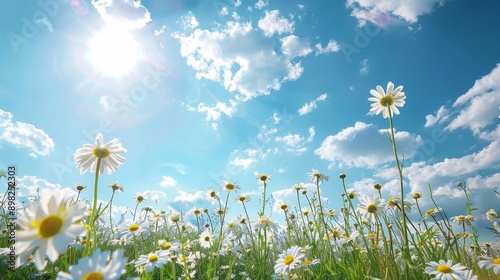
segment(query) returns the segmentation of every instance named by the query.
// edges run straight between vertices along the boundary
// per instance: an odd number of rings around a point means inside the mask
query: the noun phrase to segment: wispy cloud
[[[314,138],[315,134],[315,128],[311,126],[308,130],[309,134],[307,138],[298,134],[295,134],[289,133],[283,136],[279,136],[275,138],[275,141],[278,142],[283,143],[284,147],[287,152],[294,152],[300,154],[306,151],[307,151],[307,149],[306,144],[312,142]]]
[[[310,102],[303,105],[298,111],[299,115],[302,116],[303,116],[312,112],[313,111],[317,108],[317,103],[323,101],[325,101],[327,97],[327,94],[325,93],[321,95],[314,100]]]
[[[55,146],[54,141],[43,130],[36,127],[34,125],[22,122],[12,122],[13,114],[0,109],[0,127],[2,130],[0,133],[0,139],[12,144],[20,148],[26,148],[30,150],[30,157],[45,156],[52,152]]]
[[[360,62],[360,74],[365,75],[367,75],[369,72],[369,68],[368,59],[365,59]]]

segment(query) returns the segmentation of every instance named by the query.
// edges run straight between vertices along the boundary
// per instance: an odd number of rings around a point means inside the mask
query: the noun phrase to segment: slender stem
[[[99,173],[101,162],[101,158],[98,158],[96,165],[96,169],[94,187],[93,205],[91,210],[91,214],[89,226],[87,230],[86,247],[86,256],[90,256],[92,252],[95,248],[97,240],[96,233],[95,222],[97,209],[98,185]],[[94,236],[93,235],[93,240],[91,243],[91,232]]]
[[[114,235],[113,229],[112,218],[112,202],[114,197],[115,191],[113,190],[111,199],[110,200],[110,206],[109,210],[110,216],[110,228],[112,236]]]
[[[395,158],[398,171],[400,185],[401,203],[402,207],[401,208],[403,227],[403,234],[405,247],[406,257],[409,257],[409,250],[408,231],[406,221],[406,217],[404,203],[404,189],[402,169],[398,156],[395,138],[393,123],[392,113],[390,108],[388,106],[391,137],[390,140],[392,145]]]
[[[263,181],[263,197],[262,210],[260,214],[261,217],[264,216],[266,201],[266,183],[267,182]]]

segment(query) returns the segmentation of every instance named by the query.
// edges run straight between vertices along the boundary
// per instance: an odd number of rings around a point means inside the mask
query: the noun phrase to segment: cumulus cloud
[[[262,0],[260,0],[256,3],[255,3],[254,7],[260,10],[261,9],[264,7],[269,5],[269,4]]]
[[[199,26],[199,24],[196,18],[192,12],[191,11],[186,15],[181,17],[180,20],[183,25],[184,28],[187,29],[193,29]]]
[[[197,191],[194,193],[189,193],[181,190],[177,190],[177,195],[174,199],[174,202],[195,202],[193,201],[204,199],[204,192],[202,191]]]
[[[335,161],[349,166],[373,168],[377,166],[394,160],[393,151],[390,143],[387,138],[387,130],[379,129],[374,125],[361,122],[356,122],[353,127],[348,127],[335,134],[326,137],[319,148],[314,151],[320,158],[331,162]],[[417,148],[422,145],[423,141],[421,137],[405,131],[395,132],[395,136],[398,147],[399,153],[404,155],[406,159],[410,158],[415,155]]]
[[[310,113],[316,109],[317,107],[317,103],[321,101],[325,101],[327,97],[327,94],[325,93],[321,95],[314,100],[310,102],[303,105],[298,111],[299,115],[302,116]]]
[[[306,144],[312,142],[315,135],[315,130],[313,126],[308,129],[309,135],[307,138],[298,134],[295,134],[289,133],[283,136],[279,136],[274,139],[276,140],[274,141],[283,143],[285,149],[289,152],[295,152],[299,154],[303,153],[303,152],[307,151],[307,149]]]
[[[173,177],[167,176],[162,176],[162,180],[159,185],[162,187],[173,187],[177,186],[177,182]]]
[[[293,58],[299,56],[303,57],[306,56],[312,52],[312,50],[309,46],[309,43],[305,40],[302,39],[297,36],[293,35],[290,35],[285,37],[280,39],[280,40],[282,44],[281,48],[283,54],[290,58]]]
[[[245,149],[243,150],[236,150],[232,153],[234,157],[230,162],[230,164],[239,167],[244,168],[242,169],[247,170],[255,163],[260,159],[262,159],[266,157],[269,151],[264,151],[260,149]]]
[[[270,37],[276,33],[280,35],[284,33],[292,33],[294,30],[294,23],[283,17],[279,15],[279,10],[272,10],[270,11],[265,11],[265,16],[258,21],[258,26],[263,32],[265,36]]]
[[[430,13],[438,6],[442,6],[445,2],[442,0],[412,1],[388,0],[377,1],[369,0],[347,0],[346,4],[348,8],[354,9],[350,16],[357,18],[360,25],[364,25],[368,21],[369,21],[378,26],[384,27],[395,22],[399,19],[405,20],[406,22],[413,23],[417,22],[419,16]]]
[[[239,93],[235,97],[236,102],[245,101],[263,94],[270,94],[270,90],[279,90],[283,82],[298,79],[303,71],[300,62],[292,62],[274,51],[274,42],[268,39],[260,32],[252,27],[251,22],[240,22],[228,21],[222,29],[210,31],[198,29],[187,35],[177,33],[171,34],[174,38],[178,39],[181,45],[181,55],[186,58],[187,62],[197,72],[196,77],[220,82],[227,91]]]
[[[54,142],[43,130],[36,127],[34,125],[22,122],[12,122],[13,114],[0,109],[0,127],[2,130],[0,133],[0,139],[12,144],[20,148],[26,148],[30,150],[29,155],[33,157],[46,156],[51,152],[52,152],[55,146]]]
[[[106,24],[113,25],[132,30],[143,28],[147,23],[151,21],[151,16],[148,10],[142,5],[140,1],[132,0],[92,0],[92,4]]]
[[[325,47],[324,47],[319,43],[315,45],[316,51],[316,56],[319,55],[332,52],[336,52],[340,51],[340,45],[334,40],[329,40],[329,41]]]

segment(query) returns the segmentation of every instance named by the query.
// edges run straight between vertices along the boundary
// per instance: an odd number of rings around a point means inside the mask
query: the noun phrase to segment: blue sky
[[[273,197],[293,204],[295,199],[290,187],[299,183],[309,184],[307,174],[314,168],[330,177],[330,181],[322,185],[322,193],[328,200],[328,208],[339,209],[342,189],[338,174],[346,173],[348,187],[367,195],[374,194],[373,183],[382,183],[385,198],[398,194],[398,181],[391,148],[384,131],[389,126],[388,120],[370,113],[369,91],[379,85],[385,88],[388,82],[404,86],[406,103],[394,120],[399,151],[405,158],[405,189],[409,196],[415,192],[423,193],[422,208],[431,208],[427,186],[431,184],[436,201],[452,216],[465,214],[465,197],[454,185],[459,181],[467,182],[476,212],[477,227],[491,226],[483,214],[489,209],[498,207],[500,180],[500,57],[499,22],[496,18],[500,4],[496,1],[471,2],[434,0],[409,3],[394,0],[300,1],[216,1],[42,0],[21,4],[7,0],[0,4],[0,50],[2,73],[0,79],[0,167],[16,166],[19,185],[18,199],[23,200],[38,188],[73,188],[77,182],[90,187],[81,195],[90,200],[94,174],[80,175],[72,159],[73,153],[85,143],[93,143],[97,133],[102,133],[106,142],[117,137],[128,151],[124,156],[127,161],[114,173],[101,176],[99,198],[107,201],[111,194],[105,185],[119,181],[126,191],[116,197],[117,205],[134,207],[133,197],[139,192],[146,193],[148,205],[157,209],[187,211],[193,207],[213,207],[205,199],[205,192],[212,187],[223,193],[222,180],[237,182],[243,193],[250,193],[253,217],[260,198],[260,187],[256,182],[256,174],[270,174],[269,192]],[[242,212],[241,206],[231,202],[229,212],[236,215]]]

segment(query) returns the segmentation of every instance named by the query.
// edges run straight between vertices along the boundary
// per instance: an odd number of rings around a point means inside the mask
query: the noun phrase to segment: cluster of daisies
[[[81,174],[90,169],[95,175],[94,198],[91,205],[79,200],[80,194],[87,187],[77,184],[78,196],[72,196],[68,189],[53,191],[45,189],[41,191],[40,200],[25,211],[20,211],[16,230],[16,267],[34,268],[41,273],[50,265],[52,273],[57,272],[58,279],[150,279],[155,272],[169,279],[207,279],[211,278],[244,279],[308,279],[335,275],[352,278],[371,273],[395,280],[402,274],[413,275],[412,269],[431,279],[478,279],[478,274],[500,278],[500,243],[478,243],[471,208],[466,214],[453,217],[449,220],[464,231],[454,233],[452,224],[443,215],[443,209],[438,207],[422,212],[418,203],[423,194],[412,194],[413,202],[399,197],[392,197],[386,200],[381,195],[382,184],[373,185],[379,196],[365,196],[345,187],[345,174],[340,175],[344,189],[341,211],[324,208],[320,188],[330,178],[315,170],[308,174],[313,187],[296,184],[291,188],[296,195],[297,210],[288,202],[276,200],[271,211],[284,214],[284,225],[270,218],[266,190],[271,177],[267,174],[257,175],[257,182],[262,185],[262,206],[256,218],[249,217],[247,206],[251,195],[237,192],[242,188],[234,181],[222,181],[225,195],[212,188],[206,192],[206,199],[219,206],[213,212],[207,209],[193,208],[189,213],[167,212],[146,207],[136,215],[138,205],[146,201],[145,194],[138,193],[135,198],[136,206],[131,218],[121,220],[115,224],[111,215],[113,197],[117,191],[122,192],[123,188],[118,182],[108,185],[114,193],[106,207],[97,206],[98,176],[116,171],[125,160],[121,155],[126,152],[116,138],[106,144],[100,133],[93,144],[86,144],[75,152],[74,159]],[[404,104],[405,95],[402,86],[395,88],[390,81],[386,90],[379,86],[371,91],[372,111],[391,119]],[[232,220],[226,220],[230,195],[233,201],[241,206],[241,214]],[[485,216],[493,225],[493,229],[499,232],[499,215],[491,208]],[[421,218],[418,227],[406,216],[416,210]],[[387,272],[373,270],[374,266],[384,261],[391,262],[383,265]],[[65,261],[64,269],[52,267],[61,260]],[[0,249],[0,255],[7,255],[9,248]],[[408,223],[408,228],[402,227],[401,219]],[[196,219],[194,223],[186,219],[187,215]],[[80,256],[73,262],[68,255]],[[366,271],[358,271],[365,266],[372,267]]]

